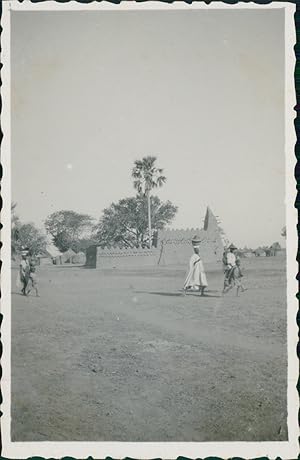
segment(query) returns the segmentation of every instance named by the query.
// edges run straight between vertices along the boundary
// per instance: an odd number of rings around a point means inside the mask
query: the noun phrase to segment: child
[[[236,273],[235,283],[237,288],[237,292],[236,295],[239,296],[239,290],[243,290],[241,291],[243,292],[247,289],[243,287],[242,280],[243,275],[241,269],[240,259],[238,257],[236,260],[236,264],[237,270],[236,268],[237,275]]]
[[[36,266],[34,261],[32,260],[31,259],[29,266],[29,279],[31,283],[31,285],[28,289],[26,294],[28,295],[33,287],[36,293],[36,297],[39,297],[38,288],[38,281],[36,271]]]
[[[22,253],[22,257],[19,268],[19,275],[18,280],[22,286],[22,290],[21,291],[23,295],[26,295],[26,291],[29,280],[29,269],[28,254],[27,250],[23,250]]]

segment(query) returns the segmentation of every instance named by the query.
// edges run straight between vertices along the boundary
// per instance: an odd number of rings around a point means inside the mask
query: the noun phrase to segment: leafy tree
[[[82,238],[72,244],[72,248],[76,253],[79,252],[85,252],[85,250],[89,247],[98,243],[99,242],[92,238]]]
[[[45,226],[46,230],[52,237],[54,245],[62,252],[64,252],[70,248],[76,251],[79,241],[89,233],[93,224],[93,218],[86,214],[82,214],[67,210],[62,210],[49,215],[45,222]]]
[[[139,195],[143,195],[147,197],[148,223],[148,229],[150,246],[151,248],[152,234],[152,220],[151,205],[154,205],[151,202],[151,190],[155,188],[160,187],[166,182],[166,178],[163,174],[163,169],[159,168],[155,165],[157,158],[153,156],[148,156],[140,160],[136,160],[134,163],[134,167],[132,171],[132,176],[134,180],[134,187],[138,192]]]
[[[31,255],[35,256],[42,253],[46,250],[47,244],[47,240],[46,236],[42,231],[35,227],[34,223],[26,223],[28,224],[23,224],[19,227],[18,232],[18,249],[21,249],[23,247],[27,247]]]
[[[94,229],[95,233],[94,237],[99,242],[102,247],[119,245],[121,247],[151,247],[151,240],[149,239],[147,213],[148,204],[145,196],[138,195],[137,197],[133,197],[122,199],[117,203],[113,203],[109,208],[104,209],[103,215],[100,219],[98,224]],[[173,220],[178,208],[169,201],[162,203],[158,197],[152,196],[152,222],[154,233],[163,228]]]

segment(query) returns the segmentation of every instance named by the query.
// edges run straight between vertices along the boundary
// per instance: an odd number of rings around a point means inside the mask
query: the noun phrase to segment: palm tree
[[[155,165],[157,158],[153,156],[148,156],[140,160],[136,160],[134,163],[134,167],[132,171],[132,176],[134,180],[133,186],[138,192],[138,194],[143,195],[147,197],[148,213],[148,222],[149,244],[150,249],[152,245],[151,213],[151,190],[155,188],[160,187],[166,182],[166,177],[162,175],[164,169],[158,168]]]
[[[17,203],[12,202],[11,205],[11,251],[13,256],[15,256],[17,252],[18,246],[18,239],[19,229],[21,224],[19,218],[16,214],[15,211],[17,204]]]

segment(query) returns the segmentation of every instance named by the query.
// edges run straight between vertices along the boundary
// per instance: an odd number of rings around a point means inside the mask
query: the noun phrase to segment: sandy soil
[[[109,270],[105,271],[72,267],[43,267],[39,271],[41,297],[23,297],[15,291],[12,296],[12,441],[232,441],[286,440],[286,375],[287,367],[286,344],[286,308],[284,260],[278,258],[256,259],[244,261],[246,272],[245,283],[249,289],[237,299],[232,292],[221,298],[222,271],[208,271],[209,292],[205,298],[194,295],[182,296],[180,291],[185,275],[185,269]]]

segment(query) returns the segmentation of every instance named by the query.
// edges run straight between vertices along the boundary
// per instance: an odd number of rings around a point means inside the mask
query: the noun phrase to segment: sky
[[[11,25],[12,159],[12,198],[17,204],[17,211],[22,221],[33,222],[41,228],[48,215],[55,211],[66,209],[90,214],[98,220],[104,208],[124,197],[134,196],[131,173],[134,161],[148,155],[157,156],[157,165],[163,169],[168,181],[157,193],[161,200],[170,200],[179,207],[171,228],[201,228],[207,205],[218,216],[229,240],[240,246],[254,247],[276,241],[285,244],[280,234],[285,222],[284,98],[284,10],[147,11],[115,12],[13,12]]]

